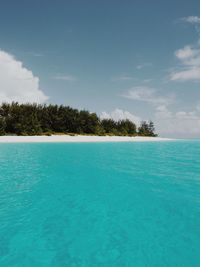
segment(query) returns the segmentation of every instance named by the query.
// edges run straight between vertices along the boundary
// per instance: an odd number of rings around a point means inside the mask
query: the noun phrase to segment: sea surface
[[[169,142],[103,143],[56,143],[0,144],[0,267],[124,267],[200,267],[200,141],[171,141]]]

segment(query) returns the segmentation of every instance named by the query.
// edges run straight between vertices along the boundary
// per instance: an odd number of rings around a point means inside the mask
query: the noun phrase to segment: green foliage
[[[101,121],[101,125],[105,132],[106,133],[111,133],[113,134],[117,132],[117,122],[113,121],[115,120],[109,119],[104,119]]]
[[[118,132],[119,132],[123,135],[136,135],[137,133],[136,125],[132,122],[130,120],[126,119],[127,120],[122,120],[117,123],[117,128]]]
[[[4,135],[5,134],[5,130],[6,126],[5,119],[0,117],[0,135]]]
[[[57,105],[20,104],[15,102],[10,104],[4,103],[0,105],[0,135],[8,134],[25,135],[50,135],[54,133],[75,135],[76,134],[107,135],[125,135],[134,136],[138,134],[144,136],[155,136],[153,122],[142,122],[138,130],[135,124],[129,120],[115,121],[111,119],[106,119],[100,120],[96,113],[91,113],[85,110],[80,111],[67,106]]]
[[[144,121],[142,121],[140,127],[138,129],[138,134],[142,136],[152,136],[154,137],[158,135],[154,133],[155,131],[154,125],[152,121],[151,121],[148,123]]]
[[[122,120],[117,122],[112,119],[103,119],[101,122],[102,127],[105,131],[105,133],[110,134],[110,133],[114,135],[129,135],[133,136],[137,134],[137,131],[136,126],[134,123],[127,119],[126,120]]]

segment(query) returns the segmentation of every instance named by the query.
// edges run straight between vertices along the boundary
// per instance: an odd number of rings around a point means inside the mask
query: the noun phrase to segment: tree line
[[[96,113],[92,113],[86,110],[82,110],[74,109],[68,106],[47,104],[49,105],[33,104],[20,104],[16,102],[10,103],[2,103],[0,106],[0,135],[12,134],[15,135],[49,135],[57,133],[68,134],[81,134],[104,135],[119,135],[134,136],[138,135],[143,136],[156,136],[153,122],[142,121],[140,126],[137,128],[136,124],[128,119],[124,120],[116,121],[112,119],[100,119]]]

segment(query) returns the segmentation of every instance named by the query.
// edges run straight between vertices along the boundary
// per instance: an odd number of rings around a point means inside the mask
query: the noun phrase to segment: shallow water
[[[0,144],[0,267],[41,267],[45,266],[60,267],[93,267],[97,266],[114,267],[163,267],[167,266],[174,267],[200,267],[200,141],[177,141],[179,142],[115,143],[98,143]]]

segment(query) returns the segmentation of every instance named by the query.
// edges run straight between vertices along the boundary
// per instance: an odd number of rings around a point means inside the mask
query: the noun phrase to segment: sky
[[[96,113],[103,118],[112,118],[116,120],[128,118],[138,124],[142,120],[153,120],[160,136],[186,138],[200,138],[200,0],[150,0],[100,0],[16,0],[0,0],[0,102],[6,102],[17,101],[21,103],[31,102],[64,104],[80,109],[86,109]]]

